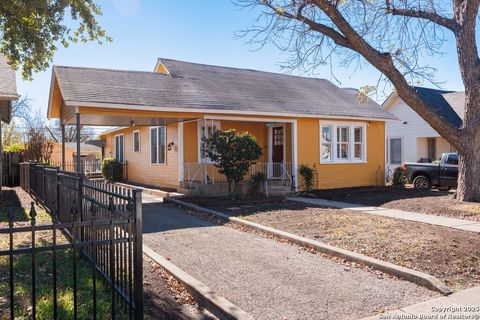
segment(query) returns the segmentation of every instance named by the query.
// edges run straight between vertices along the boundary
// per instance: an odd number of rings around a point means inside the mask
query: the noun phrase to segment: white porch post
[[[61,153],[61,166],[63,171],[65,171],[66,170],[65,165],[65,128],[65,124],[61,124],[61,144],[62,148]],[[63,120],[62,118],[61,121]]]
[[[293,120],[291,124],[292,128],[291,127],[292,139],[292,169],[293,187],[296,192],[298,189],[298,168],[297,170],[298,162],[298,141],[297,124],[297,120]]]
[[[269,179],[272,177],[273,165],[272,167],[273,159],[273,139],[272,134],[273,136],[273,131],[272,127],[269,126],[267,132],[268,130],[268,157],[266,166],[267,174],[267,179]]]
[[[177,131],[178,129],[178,142],[177,140],[178,148],[178,165],[179,163],[178,172],[178,180],[180,184],[184,181],[184,144],[183,139],[184,129],[184,125],[181,121],[180,123],[179,121]]]
[[[80,122],[80,113],[76,113],[76,160],[76,165],[77,173],[80,174],[82,173],[81,162],[81,156],[80,158],[81,150],[81,139],[80,134],[81,129]]]

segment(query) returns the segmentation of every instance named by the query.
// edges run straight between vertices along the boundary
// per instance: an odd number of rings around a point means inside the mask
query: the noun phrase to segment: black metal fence
[[[142,245],[141,192],[99,181],[90,181],[75,173],[60,171],[58,167],[29,163],[21,163],[21,187],[28,192],[52,213],[52,223],[47,225],[36,225],[35,214],[31,214],[32,219],[30,226],[13,226],[13,217],[9,217],[9,228],[0,228],[0,234],[9,234],[10,249],[0,251],[0,256],[8,256],[10,260],[9,290],[10,294],[10,318],[14,319],[15,290],[13,260],[15,255],[27,253],[31,255],[32,299],[32,314],[34,320],[36,311],[35,285],[35,257],[40,252],[47,251],[52,253],[53,275],[52,285],[54,294],[53,318],[57,320],[57,293],[56,254],[61,250],[71,250],[73,285],[73,318],[78,319],[77,278],[77,261],[80,257],[90,265],[92,284],[91,289],[92,319],[97,319],[97,282],[102,280],[111,292],[109,301],[111,313],[110,318],[115,320],[120,314],[129,319],[143,319]],[[31,232],[32,243],[29,247],[14,248],[14,234],[19,232]],[[36,232],[51,230],[52,244],[37,246]],[[70,240],[65,244],[56,244],[58,230]]]

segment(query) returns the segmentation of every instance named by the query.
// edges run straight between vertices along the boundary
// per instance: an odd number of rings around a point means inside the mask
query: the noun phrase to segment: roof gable
[[[436,113],[456,127],[462,126],[464,93],[460,92],[448,91],[422,87],[413,87],[424,102]],[[386,99],[382,105],[387,110],[392,110],[395,105],[395,101],[400,98],[396,92],[394,92]]]

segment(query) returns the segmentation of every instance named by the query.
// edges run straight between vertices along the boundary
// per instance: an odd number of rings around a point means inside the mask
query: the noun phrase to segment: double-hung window
[[[134,131],[133,132],[133,152],[140,152],[140,130],[136,130]]]
[[[366,162],[366,123],[354,122],[343,122],[321,121],[320,124],[320,163],[345,163]]]
[[[150,128],[150,133],[151,155],[151,163],[165,164],[166,160],[166,126],[160,126],[158,127],[154,127]]]
[[[349,160],[350,156],[350,142],[349,131],[350,127],[348,126],[337,126],[336,129],[336,159],[339,160]]]
[[[325,161],[329,162],[333,160],[333,153],[332,132],[332,125],[323,125],[321,128],[321,147],[320,151],[321,155],[321,162]]]
[[[122,134],[120,134],[115,136],[115,158],[119,163],[123,163],[124,161],[124,135]]]

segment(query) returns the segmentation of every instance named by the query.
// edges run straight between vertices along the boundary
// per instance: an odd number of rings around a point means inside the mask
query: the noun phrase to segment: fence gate
[[[91,291],[92,319],[97,319],[97,298],[99,280],[109,290],[110,318],[143,319],[143,278],[141,190],[134,190],[113,185],[98,181],[89,181],[79,174],[60,171],[58,167],[51,167],[38,164],[22,163],[20,167],[21,175],[21,187],[28,192],[52,214],[52,223],[48,225],[37,225],[33,213],[30,226],[14,226],[13,217],[9,217],[9,228],[0,228],[0,234],[9,234],[10,249],[0,251],[0,256],[8,256],[10,260],[9,290],[10,294],[10,318],[14,319],[15,286],[13,261],[15,256],[21,254],[31,254],[32,300],[32,314],[34,320],[37,302],[35,296],[35,276],[39,271],[35,269],[36,257],[39,252],[51,252],[53,265],[52,286],[54,294],[52,318],[58,319],[57,280],[65,275],[56,274],[57,257],[60,251],[67,251],[72,258],[73,296],[73,318],[78,319],[79,302],[77,297],[78,275],[78,264],[81,259],[90,266],[91,280]],[[14,248],[14,233],[31,232],[32,243],[28,247]],[[50,231],[52,240],[51,244],[39,244],[35,236],[37,231]],[[68,239],[68,243],[59,244],[57,238],[61,232]]]
[[[23,158],[23,153],[19,152],[3,152],[2,155],[3,159],[2,164],[2,185],[5,186],[12,187],[19,186],[20,182],[20,164]]]

